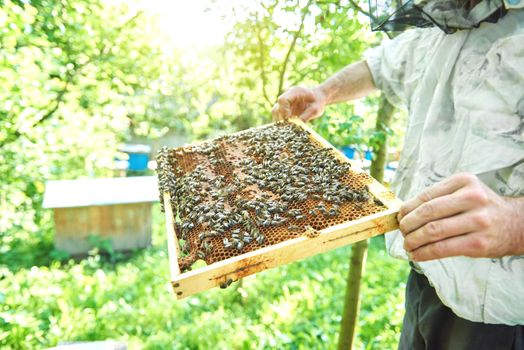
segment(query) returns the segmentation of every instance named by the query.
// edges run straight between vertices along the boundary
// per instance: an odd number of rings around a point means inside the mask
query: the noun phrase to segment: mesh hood
[[[447,33],[450,34],[460,29],[469,29],[477,27],[483,22],[497,22],[501,17],[505,15],[506,11],[502,0],[483,0],[473,6],[475,2],[470,0],[369,0],[372,29],[386,31],[402,31],[410,27],[430,27],[437,26]]]

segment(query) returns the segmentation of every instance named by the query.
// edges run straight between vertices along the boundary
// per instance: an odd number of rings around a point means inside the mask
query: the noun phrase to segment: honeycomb
[[[166,192],[170,193],[180,254],[179,265],[182,271],[188,271],[197,260],[202,260],[209,264],[305,235],[317,234],[322,229],[383,211],[387,208],[370,193],[367,186],[372,180],[368,174],[353,171],[349,164],[339,160],[330,148],[325,148],[306,131],[294,123],[283,121],[209,141],[173,149],[162,148],[157,157],[160,193]]]

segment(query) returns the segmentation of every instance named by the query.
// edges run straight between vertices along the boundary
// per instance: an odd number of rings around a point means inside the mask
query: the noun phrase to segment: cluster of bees
[[[250,250],[269,244],[266,236],[269,228],[283,228],[289,231],[304,232],[311,228],[310,221],[318,216],[329,218],[339,216],[343,204],[351,202],[356,204],[370,201],[370,195],[367,188],[356,190],[349,187],[343,180],[350,170],[350,165],[340,161],[330,153],[330,149],[322,148],[312,142],[307,132],[290,122],[279,122],[263,128],[253,129],[200,144],[173,150],[162,149],[157,158],[161,193],[166,191],[170,193],[175,217],[177,234],[184,242],[181,249],[186,256],[181,268],[188,267],[197,259],[209,260],[220,243],[221,249],[234,250],[240,255],[249,244]],[[231,148],[241,153],[240,160],[227,155]],[[191,167],[182,164],[182,159],[192,159],[196,165]],[[317,205],[301,205],[313,201]]]

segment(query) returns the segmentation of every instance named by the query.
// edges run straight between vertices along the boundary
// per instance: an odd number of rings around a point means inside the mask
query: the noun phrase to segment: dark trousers
[[[440,300],[425,276],[412,270],[409,276],[406,292],[406,313],[404,317],[399,346],[399,350],[416,350],[420,349],[431,350],[484,350],[510,350],[514,349],[519,350],[524,349],[524,326],[494,325],[468,321],[457,316],[446,306]]]

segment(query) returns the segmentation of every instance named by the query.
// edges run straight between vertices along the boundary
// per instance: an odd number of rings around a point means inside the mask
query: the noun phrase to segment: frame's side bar
[[[334,226],[321,231],[318,236],[310,238],[304,236],[259,249],[245,254],[214,263],[205,267],[176,276],[173,280],[178,299],[224,284],[229,280],[234,281],[252,274],[308,257],[363,240],[395,229],[399,226],[396,218],[397,212],[393,209],[382,212],[350,222]]]
[[[168,250],[168,254],[170,271],[171,281],[173,281],[181,272],[178,263],[178,258],[179,252],[176,234],[174,226],[174,217],[172,208],[171,204],[170,195],[168,192],[164,192],[163,195],[165,213],[166,221],[166,229]]]
[[[393,209],[398,212],[403,202],[392,192],[386,188],[380,183],[374,179],[368,186],[370,192],[390,209]]]

